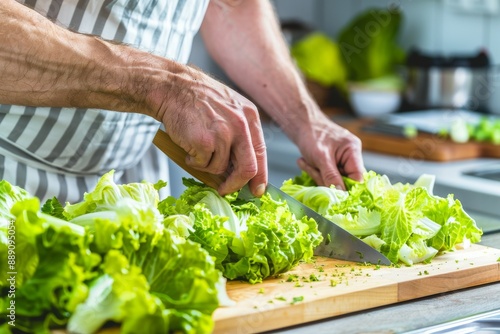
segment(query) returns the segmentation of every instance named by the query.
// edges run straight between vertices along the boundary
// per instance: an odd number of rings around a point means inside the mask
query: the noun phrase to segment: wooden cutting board
[[[228,295],[235,301],[237,305],[217,309],[214,314],[215,326],[215,333],[250,333],[267,331],[387,305],[441,293],[494,282],[500,282],[500,250],[480,245],[473,245],[469,248],[448,253],[435,258],[430,264],[420,264],[409,267],[381,267],[324,258],[319,258],[313,263],[300,265],[294,270],[278,278],[266,280],[262,283],[253,285],[243,282],[227,282]]]
[[[457,143],[447,139],[434,135],[425,133],[421,133],[416,137],[411,139],[399,136],[363,131],[363,127],[373,121],[369,119],[359,119],[361,120],[339,123],[344,127],[359,137],[362,141],[363,149],[376,152],[400,156],[417,160],[428,160],[441,162],[485,157],[500,158],[500,145],[470,141],[466,143]]]

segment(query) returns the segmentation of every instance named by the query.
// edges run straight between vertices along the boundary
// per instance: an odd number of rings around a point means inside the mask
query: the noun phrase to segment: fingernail
[[[266,185],[265,184],[261,184],[257,186],[255,191],[255,193],[256,191],[255,196],[259,197],[263,195],[265,193],[266,189]]]

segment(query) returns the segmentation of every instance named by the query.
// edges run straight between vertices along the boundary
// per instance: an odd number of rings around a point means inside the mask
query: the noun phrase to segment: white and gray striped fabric
[[[146,115],[91,109],[57,108],[41,108],[7,105],[0,105],[0,178],[22,187],[43,200],[55,196],[63,203],[81,200],[82,195],[93,188],[101,175],[115,168],[116,181],[120,183],[136,182],[146,180],[153,182],[168,179],[168,159],[150,143],[160,123]],[[193,38],[201,25],[209,0],[18,0],[57,23],[74,31],[98,35],[104,38],[129,44],[146,51],[185,63],[188,59]],[[161,196],[169,194],[167,189]]]

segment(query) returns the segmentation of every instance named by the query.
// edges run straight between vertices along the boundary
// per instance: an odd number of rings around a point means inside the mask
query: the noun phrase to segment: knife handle
[[[219,185],[225,181],[225,175],[217,175],[202,171],[196,169],[186,164],[186,160],[187,152],[173,141],[169,135],[163,130],[159,129],[154,137],[153,142],[156,146],[172,160],[184,170],[205,184],[215,189],[218,189]]]

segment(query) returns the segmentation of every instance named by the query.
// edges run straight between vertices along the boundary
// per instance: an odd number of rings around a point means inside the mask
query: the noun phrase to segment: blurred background
[[[399,9],[401,18],[395,27],[382,27],[394,30],[379,38],[390,40],[405,53],[397,65],[406,65],[407,58],[415,49],[431,57],[451,57],[472,58],[485,51],[490,67],[500,63],[500,43],[496,32],[500,31],[500,6],[498,0],[405,0],[395,1],[373,0],[352,0],[348,1],[338,0],[272,0],[283,27],[284,34],[291,46],[305,37],[306,32],[315,32],[323,34],[336,44],[337,52],[354,54],[355,50],[343,48],[340,44],[343,32],[358,23],[358,27],[367,29],[359,32],[356,40],[355,31],[351,31],[351,41],[347,36],[347,42],[352,41],[363,42],[362,38],[367,36],[371,27],[368,20],[384,23],[383,17],[375,17],[369,14],[372,10],[395,13],[394,9]],[[195,42],[190,62],[213,74],[223,81],[229,82],[225,76],[207,54],[199,35]],[[334,100],[332,105],[346,107],[340,99]],[[410,108],[413,106],[405,104],[406,100],[402,100],[402,108]],[[488,106],[482,106],[471,108],[485,110]],[[357,21],[355,20],[365,14],[365,20]],[[398,75],[404,75],[400,68]],[[332,102],[318,101],[323,104]],[[351,79],[348,74],[347,82]]]

